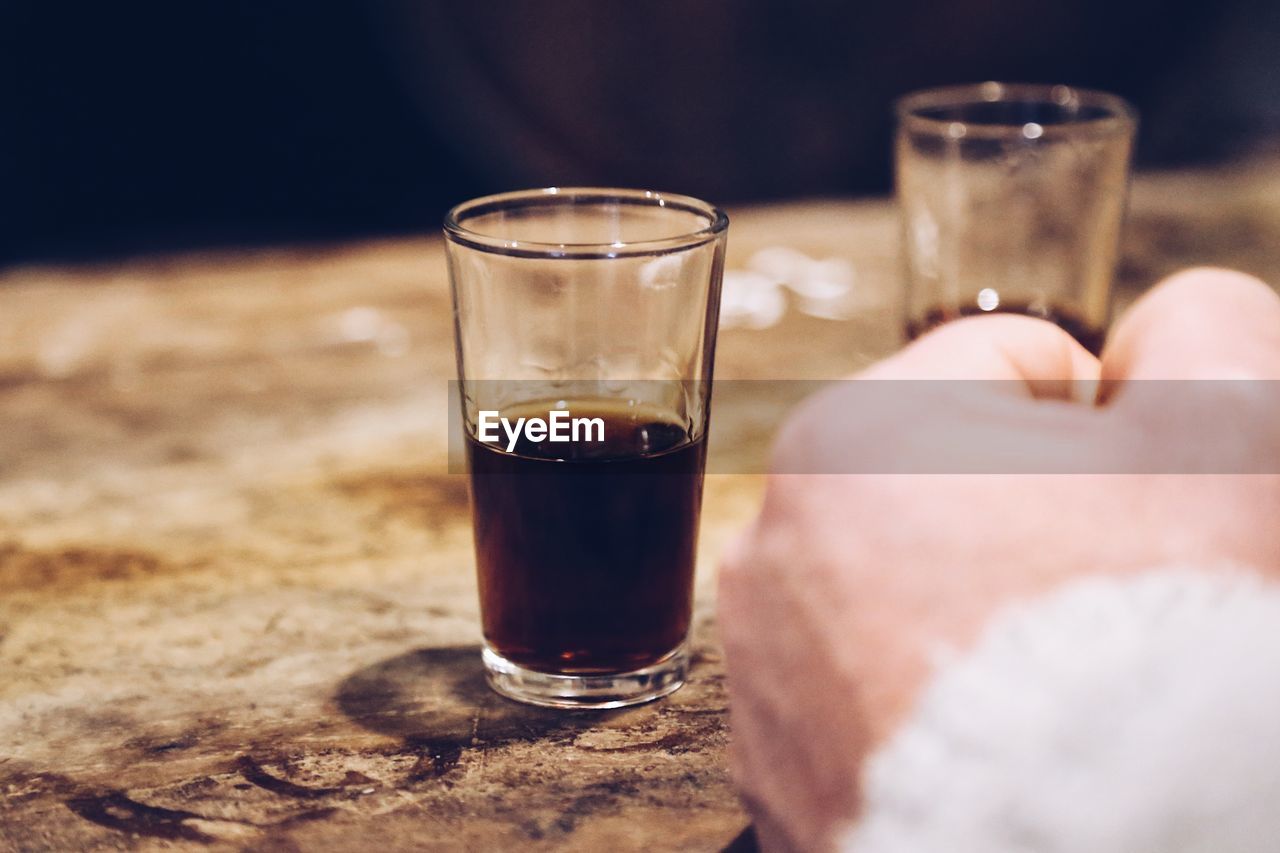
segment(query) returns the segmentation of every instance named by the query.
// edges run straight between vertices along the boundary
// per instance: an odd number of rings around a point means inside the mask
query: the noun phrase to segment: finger
[[[1091,401],[1099,372],[1099,362],[1064,330],[1044,320],[1012,314],[995,314],[962,319],[945,324],[923,336],[898,353],[863,372],[860,379],[950,379],[1013,380],[1001,385],[1022,396]]]
[[[1280,379],[1280,296],[1262,281],[1245,274],[1224,269],[1200,268],[1183,271],[1162,282],[1137,302],[1116,325],[1104,351],[1101,376],[1105,383],[1137,379]],[[1110,388],[1113,395],[1121,388]]]
[[[1280,438],[1274,426],[1280,416],[1280,383],[1268,380],[1280,379],[1280,296],[1256,278],[1229,270],[1205,268],[1182,272],[1164,281],[1139,301],[1118,324],[1103,354],[1103,378],[1098,401],[1134,424],[1140,439],[1132,454],[1146,470],[1171,471],[1194,470],[1206,473],[1265,473],[1280,470]]]

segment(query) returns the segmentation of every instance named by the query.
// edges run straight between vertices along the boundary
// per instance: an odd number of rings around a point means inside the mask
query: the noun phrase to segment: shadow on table
[[[490,748],[518,741],[569,741],[580,732],[616,715],[617,711],[570,711],[528,706],[498,696],[486,685],[478,646],[450,646],[412,651],[377,663],[353,673],[341,683],[334,699],[344,714],[360,726],[379,733],[400,738],[431,759],[414,772],[420,778],[440,775],[455,766],[464,750]]]
[[[760,849],[753,824],[749,824],[719,853],[759,853]]]
[[[350,675],[339,686],[334,699],[344,715],[363,728],[400,739],[419,756],[405,781],[414,784],[439,777],[453,769],[467,750],[488,749],[518,742],[570,743],[581,733],[626,711],[572,711],[523,705],[497,695],[486,685],[478,646],[451,646],[416,650],[375,663]],[[749,824],[720,853],[754,853],[759,850],[753,828]]]

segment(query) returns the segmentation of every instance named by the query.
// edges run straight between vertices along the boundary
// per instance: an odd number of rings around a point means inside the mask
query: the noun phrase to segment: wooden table
[[[21,267],[0,275],[0,850],[231,849],[427,849],[718,850],[748,824],[726,774],[726,687],[712,618],[715,556],[755,509],[761,482],[751,476],[709,476],[700,555],[694,665],[690,684],[667,700],[623,712],[565,713],[524,708],[491,695],[482,683],[465,478],[446,473],[444,435],[453,358],[442,244],[431,237],[330,247],[176,256],[81,268]],[[739,268],[761,247],[781,245],[853,262],[858,278],[848,319],[818,319],[793,309],[772,329],[727,329],[720,340],[719,378],[831,377],[846,374],[898,345],[896,225],[888,202],[829,201],[732,210],[730,268]],[[1144,177],[1136,188],[1122,271],[1121,301],[1171,269],[1194,263],[1232,264],[1280,283],[1280,161],[1263,159],[1216,170]]]

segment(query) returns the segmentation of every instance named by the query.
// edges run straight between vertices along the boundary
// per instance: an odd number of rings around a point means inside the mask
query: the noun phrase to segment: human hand
[[[721,574],[720,619],[730,677],[734,770],[766,849],[824,849],[834,829],[858,811],[860,765],[906,717],[930,673],[930,654],[939,647],[964,648],[1002,606],[1038,595],[1083,573],[1133,573],[1172,561],[1211,565],[1243,564],[1280,574],[1280,476],[1097,473],[1068,476],[1037,474],[774,474],[760,516],[727,556]],[[1176,456],[1188,449],[1187,425],[1150,410],[1148,397],[1131,391],[1143,379],[1280,379],[1280,298],[1248,276],[1219,270],[1192,270],[1155,287],[1117,326],[1100,363],[1050,323],[1000,314],[947,324],[861,375],[860,379],[1008,379],[986,399],[948,414],[948,424],[922,424],[849,413],[854,395],[839,387],[806,401],[779,435],[774,471],[818,470],[832,454],[883,453],[886,436],[902,447],[952,429],[999,440],[1007,435],[1034,447],[1068,434],[1103,459],[1134,453]],[[1234,437],[1243,454],[1272,452],[1273,400],[1231,393],[1197,416],[1232,419],[1245,426]],[[1106,381],[1106,405],[1071,400],[1074,389],[1099,377]],[[857,423],[843,434],[830,423]]]

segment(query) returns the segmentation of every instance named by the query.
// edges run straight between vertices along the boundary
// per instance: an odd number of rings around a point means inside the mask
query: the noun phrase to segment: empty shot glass
[[[999,311],[1021,313],[1054,321],[1096,355],[1101,349],[1110,319],[1111,291],[1126,200],[1136,112],[1119,96],[1060,85],[1020,85],[989,82],[915,92],[897,101],[896,188],[902,223],[905,272],[905,330],[908,340],[952,318]]]

